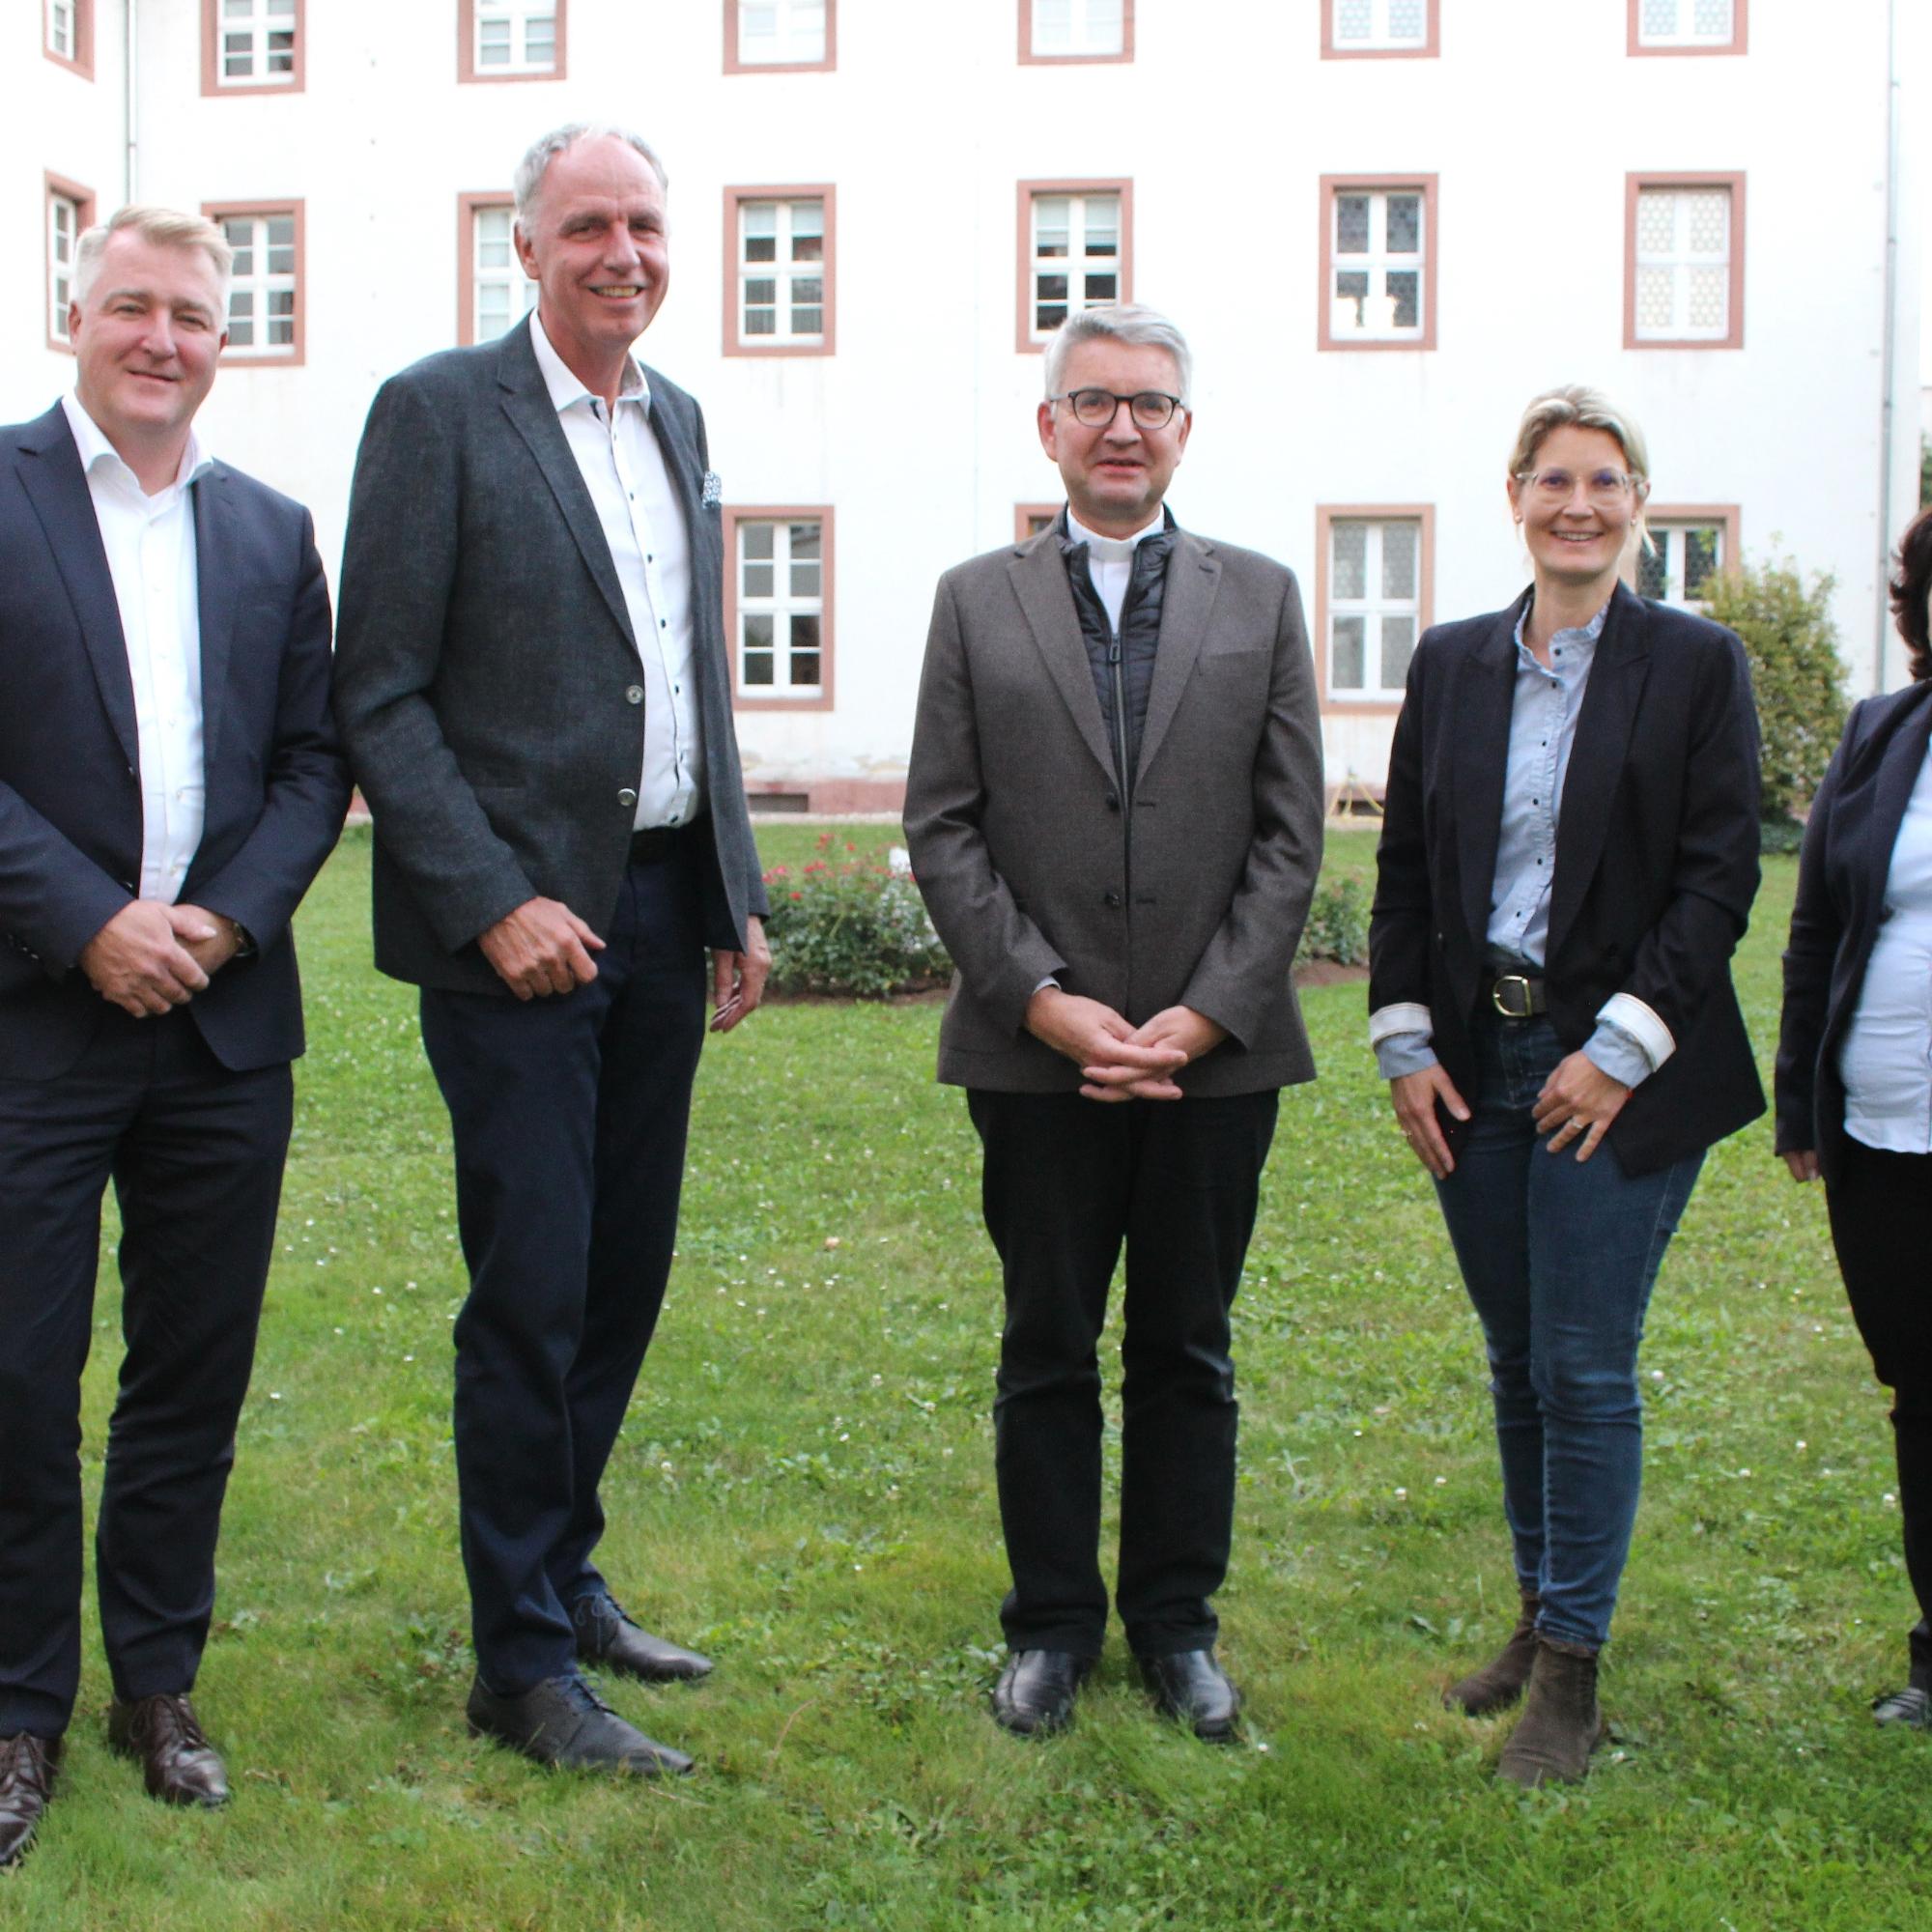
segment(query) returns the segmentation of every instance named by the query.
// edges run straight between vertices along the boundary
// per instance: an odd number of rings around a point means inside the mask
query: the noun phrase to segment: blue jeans
[[[1614,1126],[1588,1162],[1548,1151],[1531,1119],[1536,1096],[1564,1053],[1548,1019],[1496,1020],[1478,1025],[1478,1086],[1454,1173],[1436,1185],[1445,1219],[1487,1345],[1508,1521],[1520,1586],[1541,1598],[1538,1630],[1554,1638],[1598,1649],[1605,1642],[1636,1514],[1641,1475],[1641,1409],[1636,1357],[1652,1285],[1703,1162],[1701,1153],[1639,1178],[1627,1175],[1618,1158]]]

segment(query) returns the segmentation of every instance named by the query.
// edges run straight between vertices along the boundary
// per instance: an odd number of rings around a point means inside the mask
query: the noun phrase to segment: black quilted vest
[[[1060,542],[1123,799],[1131,795],[1154,668],[1168,563],[1179,533],[1171,513],[1166,513],[1163,531],[1142,540],[1135,550],[1117,636],[1090,573],[1088,545],[1069,541],[1063,512]]]

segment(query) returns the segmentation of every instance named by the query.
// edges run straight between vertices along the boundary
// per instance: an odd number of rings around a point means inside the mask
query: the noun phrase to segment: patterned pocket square
[[[701,507],[713,508],[722,506],[723,496],[722,479],[716,471],[705,470],[702,481]]]

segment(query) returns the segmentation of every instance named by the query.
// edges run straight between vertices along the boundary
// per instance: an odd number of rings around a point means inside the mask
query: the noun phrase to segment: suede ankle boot
[[[1501,1651],[1492,1662],[1448,1687],[1443,1693],[1444,1707],[1470,1717],[1483,1717],[1507,1708],[1520,1697],[1530,1676],[1535,1655],[1535,1623],[1541,1602],[1533,1592],[1523,1594],[1520,1618]]]
[[[1523,1712],[1504,1749],[1498,1765],[1497,1776],[1532,1789],[1547,1782],[1579,1782],[1587,1774],[1589,1755],[1607,1733],[1597,1699],[1598,1659],[1583,1647],[1539,1635]]]

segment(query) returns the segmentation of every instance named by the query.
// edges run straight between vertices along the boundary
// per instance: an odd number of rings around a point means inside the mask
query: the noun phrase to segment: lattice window
[[[1728,187],[1642,187],[1636,196],[1634,252],[1635,265],[1634,333],[1636,340],[1724,340],[1730,335],[1731,236],[1732,194]]]
[[[255,87],[293,84],[296,76],[297,40],[297,0],[220,0],[216,77],[219,85]]]
[[[1044,58],[1119,56],[1124,49],[1124,0],[1032,0],[1032,55]]]
[[[556,14],[554,0],[476,0],[474,11],[474,66],[479,76],[554,72],[557,65]]]
[[[824,688],[822,521],[816,518],[774,521],[742,519],[737,525],[737,682],[740,695],[753,697],[818,696]]]
[[[291,212],[215,217],[235,253],[228,315],[229,349],[259,357],[293,357],[298,348],[298,250],[296,215]]]
[[[1700,608],[1711,579],[1727,567],[1724,527],[1719,524],[1651,524],[1650,530],[1655,552],[1638,551],[1637,586],[1643,596],[1682,607]]]
[[[1735,0],[1638,0],[1637,42],[1642,46],[1728,46],[1735,37]]]
[[[1043,340],[1074,311],[1121,300],[1122,204],[1118,192],[1073,194],[1037,194],[1031,199],[1032,332],[1034,340]]]
[[[1335,339],[1400,340],[1424,334],[1426,199],[1420,189],[1367,190],[1343,187],[1335,191],[1330,218],[1332,246],[1331,332]]]
[[[86,212],[79,200],[52,189],[47,200],[49,332],[51,340],[63,344],[70,343],[69,310],[72,298],[72,279],[76,244],[86,219]]]
[[[824,201],[814,198],[794,200],[748,200],[739,204],[739,338],[746,347],[777,343],[822,344],[826,330],[827,271]]]
[[[472,212],[473,339],[479,342],[495,340],[536,306],[539,285],[525,275],[513,244],[514,208],[508,204],[476,207]]]
[[[1331,9],[1331,31],[1333,45],[1340,51],[1370,51],[1427,47],[1429,38],[1428,0],[1326,0]]]
[[[71,63],[79,59],[77,0],[48,0],[46,12],[46,50],[61,60]]]
[[[1417,637],[1421,600],[1421,522],[1410,518],[1380,520],[1338,518],[1329,525],[1328,612],[1328,659],[1330,695],[1354,697],[1401,696]]]
[[[825,62],[827,36],[826,0],[738,0],[737,55],[741,65],[810,66]]]

